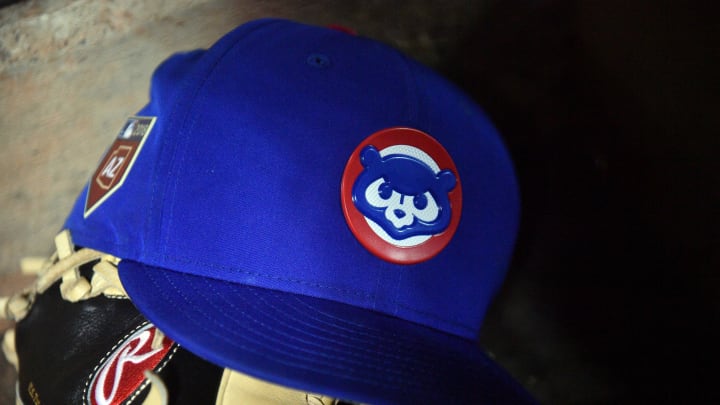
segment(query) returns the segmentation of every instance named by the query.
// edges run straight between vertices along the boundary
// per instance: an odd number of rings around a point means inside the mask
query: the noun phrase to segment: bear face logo
[[[413,236],[438,234],[446,229],[450,222],[451,209],[448,194],[456,185],[456,177],[450,170],[443,170],[436,173],[428,164],[413,156],[398,154],[392,154],[383,158],[378,150],[370,144],[362,150],[360,159],[364,169],[353,186],[353,201],[360,212],[367,218],[375,223],[393,239],[403,240]]]
[[[360,143],[348,159],[341,183],[341,200],[343,213],[350,230],[363,247],[379,258],[397,264],[415,264],[431,259],[448,245],[459,225],[462,205],[462,189],[457,169],[450,155],[438,141],[429,135],[416,129],[403,127],[392,127],[374,133]]]

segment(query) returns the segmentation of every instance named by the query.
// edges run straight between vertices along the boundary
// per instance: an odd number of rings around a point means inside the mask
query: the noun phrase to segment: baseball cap
[[[149,103],[126,121],[75,204],[65,224],[77,244],[118,256],[121,281],[135,305],[150,321],[185,348],[214,363],[288,387],[369,403],[481,403],[533,401],[524,390],[477,345],[480,324],[508,266],[519,222],[518,192],[511,161],[497,132],[484,112],[448,80],[386,44],[342,31],[277,19],[264,19],[242,24],[208,49],[173,55],[158,67],[152,77]]]

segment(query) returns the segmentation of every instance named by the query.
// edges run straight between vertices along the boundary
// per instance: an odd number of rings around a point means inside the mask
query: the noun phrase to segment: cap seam
[[[183,290],[179,289],[172,281],[168,280],[168,282],[185,303],[195,308],[197,312],[203,313],[197,306],[193,306],[192,304],[183,293]],[[207,332],[216,336],[234,346],[238,343],[223,334],[213,333],[213,328],[206,328]],[[374,385],[389,387],[395,386],[391,384],[383,384],[378,381],[369,380],[364,378],[351,378],[349,379],[357,380]],[[191,319],[185,311],[186,318],[196,325],[207,327],[206,323],[197,323],[195,316]],[[228,328],[214,319],[204,314],[207,320],[212,320],[215,325],[222,329]],[[353,364],[345,365],[335,363],[338,369],[343,370],[350,370]],[[295,358],[301,360],[304,358],[296,354],[284,352],[286,356]],[[290,366],[295,368],[308,369],[296,363],[291,363]],[[260,353],[249,348],[243,345],[242,350],[250,350],[258,354],[266,355],[266,353]],[[151,278],[151,281],[159,291],[163,291],[154,279]],[[403,379],[403,383],[413,385],[419,388],[420,384],[413,384]],[[388,380],[396,380],[396,377],[385,376],[384,378]],[[276,358],[274,360],[287,365],[288,361],[281,361]],[[324,374],[337,377],[337,374],[322,373]],[[317,368],[308,368],[313,371],[318,372]],[[342,357],[335,360],[345,360]],[[167,294],[162,294],[168,299]],[[346,374],[345,378],[349,378]]]
[[[314,313],[313,320],[318,323],[329,324],[336,330],[336,334],[342,336],[353,336],[344,334],[353,332],[357,335],[362,335],[362,338],[355,338],[362,340],[369,339],[381,343],[389,341],[395,342],[402,341],[404,347],[416,348],[423,350],[430,347],[427,345],[420,344],[422,341],[411,340],[404,336],[393,332],[392,336],[379,334],[380,330],[372,328],[367,325],[354,322],[350,319],[340,318],[332,314],[328,314],[324,311],[316,308],[309,304],[301,301],[297,304],[307,308]],[[339,321],[351,326],[342,325],[321,319],[316,315],[322,315],[323,317],[330,318],[334,321]],[[433,333],[440,334],[440,333],[447,334],[433,329]],[[453,338],[466,339],[459,336],[453,335]],[[414,324],[421,327],[431,329],[423,325]],[[360,328],[363,330],[352,329],[352,327]],[[292,297],[297,301],[299,297]]]
[[[374,295],[363,293],[357,291],[345,289],[338,287],[311,282],[299,279],[289,278],[276,276],[240,269],[233,267],[195,261],[188,258],[172,257],[165,255],[162,259],[180,264],[189,264],[203,266],[226,271],[232,271],[256,277],[285,282],[290,282],[311,287],[326,289],[349,294],[368,299],[373,299]],[[229,281],[230,280],[218,279],[221,280],[236,284],[244,284],[244,283]],[[196,275],[204,278],[205,276]],[[191,273],[187,274],[195,275]]]
[[[249,315],[248,312],[229,301],[224,296],[218,295],[229,306],[238,310],[253,323],[263,326],[268,330],[273,331],[282,337],[284,342],[289,346],[293,346],[297,343],[308,346],[302,350],[317,354],[320,353],[325,358],[345,360],[348,364],[361,364],[366,356],[371,355],[377,355],[377,358],[382,358],[384,362],[399,362],[403,358],[393,352],[383,352],[381,357],[378,351],[371,352],[369,348],[364,348],[361,352],[349,350],[346,348],[353,348],[351,344],[326,338],[324,340],[339,344],[343,344],[345,348],[338,350],[337,348],[331,351],[341,353],[341,355],[330,353],[330,350],[319,343],[319,340],[309,340],[299,334],[292,334],[275,327],[268,322],[264,322],[259,316]],[[398,370],[409,371],[430,377],[437,376],[437,373],[430,372],[421,366],[428,363],[425,361],[414,361],[412,365],[410,362],[405,362],[399,367],[393,369]],[[315,338],[322,339],[324,336],[308,333],[305,334]],[[207,300],[209,304],[218,309],[213,301]],[[460,365],[454,361],[449,363],[459,367]],[[237,324],[241,324],[236,319],[230,319]],[[349,354],[362,353],[358,356],[352,356]],[[296,327],[289,327],[289,329],[300,330]],[[377,365],[370,368],[380,369]],[[272,321],[278,321],[277,316]]]
[[[162,258],[169,262],[174,262],[180,264],[189,264],[227,271],[232,271],[256,277],[285,282],[291,282],[296,284],[340,292],[350,294],[355,296],[372,300],[376,297],[372,294],[368,294],[333,286],[310,282],[304,280],[274,276],[228,266],[202,262],[182,257],[171,257],[166,255]],[[394,305],[423,316],[437,320],[475,335],[477,333],[476,329],[452,319],[451,320],[445,319],[431,313],[409,307],[401,303],[397,300],[392,300]],[[428,326],[434,329],[439,329],[436,327]],[[223,280],[232,283],[236,283],[228,280]]]
[[[186,134],[190,128],[194,128],[197,121],[197,116],[191,117],[189,115],[198,101],[198,96],[205,87],[212,75],[219,65],[236,46],[239,42],[243,40],[250,34],[266,24],[276,20],[263,20],[264,24],[255,24],[252,29],[245,32],[228,45],[226,49],[215,59],[200,82],[194,89],[190,102],[184,112],[184,116],[179,126],[178,134]],[[158,241],[162,240],[162,254],[165,255],[169,245],[168,240],[170,236],[166,229],[174,221],[175,201],[172,197],[176,194],[179,181],[179,176],[171,176],[175,179],[167,184],[169,185],[164,189],[167,193],[167,198],[170,202],[169,206],[164,209],[161,207],[159,214],[159,234],[156,236]],[[177,159],[181,159],[180,154],[184,157],[187,150],[188,135],[182,138],[182,143],[178,142],[169,161],[168,169],[173,171],[178,167]],[[177,108],[172,111],[174,116],[182,113]],[[151,206],[155,206],[155,192],[152,197]]]

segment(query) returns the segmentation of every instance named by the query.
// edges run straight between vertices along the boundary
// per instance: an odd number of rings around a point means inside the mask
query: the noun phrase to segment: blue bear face
[[[353,185],[352,195],[354,204],[363,215],[377,224],[393,239],[400,240],[419,235],[435,235],[445,230],[449,224],[451,216],[451,209],[448,194],[455,186],[457,181],[455,176],[450,170],[442,170],[436,173],[425,163],[414,157],[394,153],[383,158],[374,146],[368,145],[361,152],[360,159],[364,168]]]

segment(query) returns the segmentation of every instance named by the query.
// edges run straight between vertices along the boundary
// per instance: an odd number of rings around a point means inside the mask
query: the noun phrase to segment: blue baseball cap
[[[447,80],[387,45],[347,32],[268,18],[241,25],[206,50],[177,54],[164,61],[153,74],[149,104],[125,122],[65,222],[76,243],[120,257],[119,274],[131,300],[150,321],[187,349],[216,364],[289,387],[367,403],[494,403],[533,402],[529,395],[477,345],[479,329],[492,298],[500,286],[509,263],[519,221],[518,190],[510,158],[495,128],[480,108]]]

